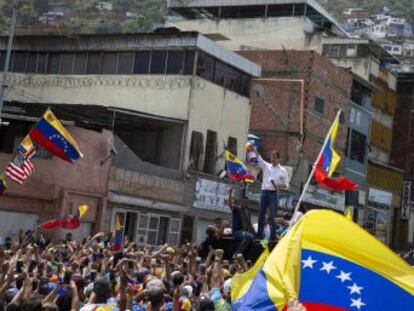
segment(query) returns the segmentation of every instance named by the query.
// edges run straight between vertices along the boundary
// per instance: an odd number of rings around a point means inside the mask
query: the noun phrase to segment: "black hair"
[[[15,303],[11,303],[7,305],[6,311],[20,311],[22,310],[20,305],[18,303],[14,302]]]
[[[161,288],[157,287],[153,287],[148,290],[148,298],[151,303],[152,308],[156,308],[162,305],[164,301],[164,290]]]
[[[94,282],[93,291],[95,293],[96,297],[95,303],[98,304],[106,303],[111,296],[111,287],[109,283],[103,279],[99,279]]]
[[[59,296],[56,302],[57,307],[58,305],[58,310],[61,311],[71,311],[72,296],[72,292],[69,290],[65,292],[66,293],[62,296]]]
[[[199,302],[199,306],[198,310],[201,311],[214,311],[215,309],[214,302],[208,298],[204,296],[201,296]]]
[[[42,305],[40,300],[27,300],[23,301],[20,307],[20,310],[23,311],[42,311]]]

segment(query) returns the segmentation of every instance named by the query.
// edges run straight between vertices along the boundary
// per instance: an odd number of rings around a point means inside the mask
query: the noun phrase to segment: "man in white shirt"
[[[269,206],[271,231],[270,234],[270,239],[273,240],[276,238],[276,224],[275,219],[277,215],[276,211],[278,207],[278,190],[286,190],[288,187],[288,175],[287,171],[280,163],[280,154],[276,151],[272,151],[270,159],[271,159],[271,163],[265,162],[259,154],[258,159],[259,165],[263,172],[262,189],[260,201],[258,225],[258,238],[263,240],[264,236],[263,231],[264,231],[266,211]]]

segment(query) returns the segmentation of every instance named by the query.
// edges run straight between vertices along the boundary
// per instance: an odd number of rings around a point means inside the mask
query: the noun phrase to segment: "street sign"
[[[410,181],[404,181],[403,192],[402,200],[401,213],[401,219],[406,220],[408,220],[410,216],[411,198],[411,186],[412,182]]]

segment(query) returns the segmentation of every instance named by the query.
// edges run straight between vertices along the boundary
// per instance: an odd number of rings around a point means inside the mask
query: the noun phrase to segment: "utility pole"
[[[3,80],[0,86],[0,126],[4,125],[8,125],[7,124],[3,124],[2,120],[3,106],[5,98],[7,86],[6,83],[7,81],[7,77],[9,70],[11,58],[11,54],[13,45],[13,41],[17,22],[18,8],[18,0],[13,4],[13,9],[11,22],[9,31],[9,35],[7,48],[5,64],[3,72]]]

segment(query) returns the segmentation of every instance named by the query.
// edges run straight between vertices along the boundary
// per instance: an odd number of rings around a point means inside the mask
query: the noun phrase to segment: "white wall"
[[[284,48],[288,49],[309,50],[313,49],[320,50],[320,43],[312,41],[311,43],[307,42],[304,29],[313,32],[314,28],[313,24],[307,17],[278,17],[276,18],[265,18],[224,19],[217,21],[209,19],[175,21],[167,23],[170,26],[174,26],[184,31],[198,31],[205,34],[221,34],[230,39],[217,42],[232,50],[240,50],[242,46],[247,46],[265,49],[280,49]]]
[[[245,152],[245,144],[247,140],[247,135],[249,127],[250,113],[251,108],[249,99],[227,90],[210,82],[205,81],[202,88],[194,89],[192,95],[189,116],[187,143],[187,150],[190,150],[191,136],[192,131],[198,131],[204,134],[204,146],[206,142],[207,130],[211,130],[217,132],[218,138],[218,155],[223,151],[223,142],[227,143],[228,137],[231,136],[237,139],[239,156],[244,156]],[[217,161],[216,170],[224,168],[224,163],[221,161]],[[188,154],[187,154],[185,167],[188,167]]]
[[[25,231],[34,229],[39,223],[39,216],[35,214],[26,213],[22,213],[6,212],[0,211],[0,237],[3,237],[3,243],[6,236],[12,236],[18,233],[19,230],[22,229]]]
[[[31,103],[77,104],[109,106],[134,110],[145,113],[184,120],[187,118],[188,99],[190,88],[191,77],[175,75],[132,75],[128,76],[114,75],[86,75],[82,76],[60,75],[42,75],[10,74],[9,86],[7,93],[7,100],[12,100]],[[194,88],[198,88],[197,79]]]

